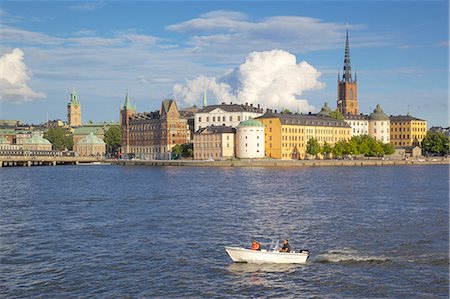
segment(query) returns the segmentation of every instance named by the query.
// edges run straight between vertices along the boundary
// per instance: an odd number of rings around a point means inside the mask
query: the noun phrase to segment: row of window
[[[393,135],[392,138],[395,139],[410,139],[410,135],[409,134],[403,135]],[[423,139],[426,136],[424,135],[411,135],[412,139],[416,139],[417,138],[419,140]]]
[[[424,128],[419,128],[413,127],[412,130],[414,132],[424,132],[427,130]],[[398,128],[393,126],[392,131],[397,131],[402,132],[402,127]],[[403,131],[405,131],[409,132],[410,130],[410,128],[408,127],[404,128],[403,127]]]

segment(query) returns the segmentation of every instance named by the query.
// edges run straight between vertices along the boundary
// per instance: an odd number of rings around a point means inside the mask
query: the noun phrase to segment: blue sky
[[[181,106],[201,103],[201,90],[207,87],[209,103],[228,101],[235,95],[238,102],[249,101],[272,109],[291,108],[296,99],[302,104],[296,108],[303,111],[320,109],[325,100],[334,108],[336,104],[336,83],[338,70],[342,71],[347,22],[350,36],[350,51],[352,68],[358,72],[358,95],[360,111],[368,115],[379,102],[386,113],[394,115],[410,113],[414,116],[428,120],[429,125],[448,126],[448,97],[449,9],[447,1],[202,1],[148,1],[52,2],[0,1],[0,35],[2,72],[0,76],[0,119],[19,119],[29,123],[39,123],[49,119],[66,119],[66,107],[72,88],[76,88],[82,107],[82,121],[110,121],[119,119],[119,105],[124,99],[127,88],[139,112],[158,109],[162,98],[175,96]],[[267,85],[268,80],[276,83]]]

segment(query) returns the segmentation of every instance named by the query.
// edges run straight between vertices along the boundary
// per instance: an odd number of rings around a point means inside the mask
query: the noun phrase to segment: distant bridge
[[[56,151],[34,150],[10,150],[0,149],[0,167],[15,166],[29,166],[50,165],[77,164],[81,163],[104,162],[106,158],[103,156],[78,156],[73,152],[68,151],[64,152]]]

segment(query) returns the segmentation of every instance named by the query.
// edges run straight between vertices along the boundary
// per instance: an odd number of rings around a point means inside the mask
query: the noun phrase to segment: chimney
[[[234,104],[232,103],[234,102],[230,102],[230,105]]]
[[[312,114],[310,110],[309,115],[311,115]]]
[[[222,105],[225,105],[225,102],[222,102]]]
[[[246,102],[245,105],[248,106],[248,102]]]
[[[275,115],[277,112],[277,110],[275,110]]]
[[[270,109],[268,108],[266,108],[266,113],[269,113],[270,111]]]
[[[251,103],[250,106],[253,107],[253,103]]]
[[[260,104],[258,104],[257,106],[258,112],[260,109]]]

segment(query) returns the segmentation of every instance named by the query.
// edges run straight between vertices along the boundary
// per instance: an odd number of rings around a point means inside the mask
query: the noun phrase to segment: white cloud
[[[303,92],[323,88],[324,84],[318,81],[321,73],[308,63],[304,61],[297,64],[296,57],[288,52],[280,50],[273,50],[261,52],[253,52],[248,55],[245,62],[230,72],[219,78],[200,76],[191,80],[187,80],[185,85],[178,84],[173,87],[173,93],[176,98],[186,105],[201,104],[203,88],[215,96],[215,102],[231,102],[261,104],[262,107],[278,109],[287,108],[293,111],[307,112],[316,110],[314,106],[309,105],[307,101],[300,98]]]
[[[311,51],[342,48],[347,26],[343,23],[325,22],[316,18],[297,16],[277,16],[264,18],[260,20],[251,20],[243,13],[231,11],[213,11],[189,20],[168,26],[167,30],[190,34],[187,44],[197,50],[207,53],[238,53],[254,51],[263,51],[278,48],[282,48],[293,53],[303,53]],[[376,43],[380,44],[380,36],[367,35],[358,37],[352,36],[352,41],[367,45]],[[348,27],[351,31],[364,28],[364,26],[355,24]],[[386,39],[386,35],[381,38]]]
[[[103,2],[98,1],[94,2],[84,2],[76,4],[70,6],[69,9],[75,11],[91,11],[104,7],[106,4]]]
[[[28,69],[23,60],[24,54],[21,49],[16,48],[10,53],[3,54],[0,58],[0,100],[2,101],[19,102],[30,101],[37,98],[44,98],[45,94],[35,92],[27,85],[27,81],[29,81],[32,75],[31,71]]]

